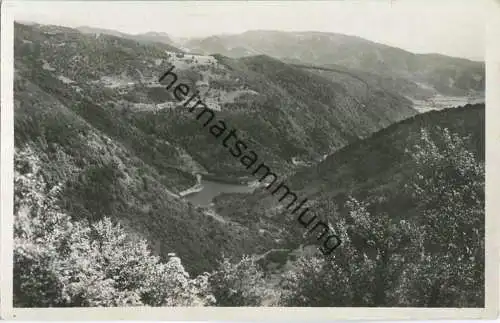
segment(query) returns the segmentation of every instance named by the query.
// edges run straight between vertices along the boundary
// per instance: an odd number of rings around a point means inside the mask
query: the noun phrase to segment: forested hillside
[[[85,82],[66,83],[57,78],[53,71],[42,68],[44,63],[40,57],[27,55],[25,46],[19,50],[16,46],[16,72],[14,89],[15,109],[15,147],[20,151],[27,149],[37,158],[41,160],[40,170],[49,186],[62,185],[59,204],[75,220],[99,221],[106,216],[121,223],[125,229],[146,239],[155,253],[165,258],[172,251],[181,257],[190,272],[203,272],[214,267],[222,252],[233,255],[260,250],[267,244],[261,237],[254,237],[263,243],[253,243],[245,237],[252,234],[246,228],[234,228],[215,221],[179,198],[175,193],[193,184],[194,176],[186,168],[183,150],[170,144],[165,138],[154,138],[134,126],[110,102],[115,94]],[[46,42],[24,43],[36,49]],[[67,68],[65,64],[58,68]],[[56,59],[64,59],[63,55]]]

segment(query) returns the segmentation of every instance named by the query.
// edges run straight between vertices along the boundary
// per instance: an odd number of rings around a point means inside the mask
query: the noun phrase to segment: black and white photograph
[[[485,24],[492,1],[367,1],[162,1],[148,2],[88,1],[14,1],[2,3],[2,30],[9,11],[10,32],[2,31],[2,43],[14,48],[2,48],[2,70],[11,69],[10,81],[2,74],[2,98],[2,111],[10,101],[12,139],[5,139],[5,120],[2,116],[2,143],[11,143],[8,163],[2,162],[2,185],[7,178],[13,189],[2,208],[2,219],[11,225],[2,227],[2,239],[9,248],[9,286],[8,306],[15,310],[75,308],[231,308],[285,311],[289,308],[347,308],[356,313],[364,308],[427,309],[488,309],[497,297],[496,279],[498,255],[488,232],[493,214],[487,212],[485,195],[486,165],[486,47]],[[12,55],[7,63],[4,53]]]

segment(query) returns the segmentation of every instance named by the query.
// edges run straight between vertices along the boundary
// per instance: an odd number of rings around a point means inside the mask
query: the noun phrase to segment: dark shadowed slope
[[[464,137],[469,136],[469,148],[479,161],[484,161],[485,136],[484,131],[484,105],[473,105],[449,110],[429,112],[409,118],[386,128],[365,139],[353,143],[332,154],[316,166],[302,169],[284,181],[300,199],[308,198],[311,214],[316,214],[321,218],[333,221],[339,216],[338,212],[342,209],[348,195],[369,201],[378,212],[385,212],[402,219],[414,216],[414,204],[405,190],[405,184],[414,175],[416,170],[410,157],[405,151],[413,147],[420,137],[421,129],[428,129],[432,138],[438,138],[445,128]],[[303,229],[296,220],[292,219],[284,207],[288,202],[279,203],[278,199],[281,195],[273,196],[265,188],[250,195],[229,195],[216,199],[219,213],[228,218],[232,218],[245,223],[252,223],[261,219],[261,226],[275,233],[277,238],[282,238],[285,246],[291,247],[304,243],[302,237]],[[287,228],[283,230],[283,222],[288,222]]]

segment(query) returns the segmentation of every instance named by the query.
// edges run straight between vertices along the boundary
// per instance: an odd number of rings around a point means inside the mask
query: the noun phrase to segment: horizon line
[[[481,63],[485,63],[485,57],[480,59],[476,57],[473,59],[468,57],[456,56],[435,52],[431,52],[419,53],[399,47],[385,43],[368,39],[357,35],[333,32],[329,31],[311,30],[293,30],[295,31],[272,29],[251,29],[235,33],[225,33],[213,34],[206,36],[178,36],[162,31],[151,30],[137,33],[132,33],[116,29],[112,29],[103,27],[87,25],[72,26],[50,23],[44,23],[21,19],[14,19],[14,23],[19,23],[25,25],[37,25],[61,27],[65,28],[74,29],[82,33],[79,28],[84,28],[99,29],[105,31],[113,32],[133,36],[138,36],[150,33],[166,34],[172,41],[174,46],[183,46],[184,44],[177,42],[180,40],[200,40],[214,37],[233,36],[242,35],[249,32],[267,32],[290,33],[316,33],[338,35],[355,38],[368,42],[389,47],[395,49],[401,50],[414,55],[436,55],[450,58],[466,60],[472,62]],[[182,48],[178,48],[178,49],[183,51]]]

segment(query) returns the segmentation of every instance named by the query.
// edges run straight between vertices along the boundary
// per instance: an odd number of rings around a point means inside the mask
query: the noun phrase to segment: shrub
[[[239,262],[234,264],[230,262],[228,258],[224,258],[219,267],[210,277],[209,281],[212,293],[216,297],[216,306],[257,306],[261,305],[264,295],[264,288],[263,273],[256,262],[256,258],[245,256]]]

